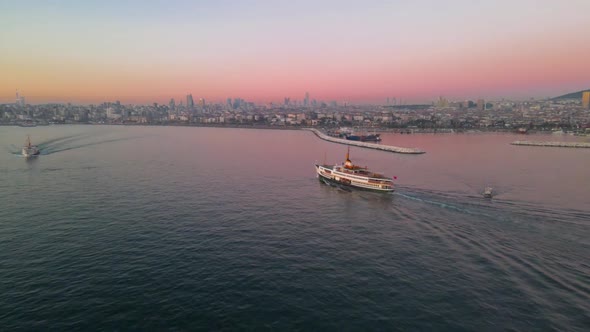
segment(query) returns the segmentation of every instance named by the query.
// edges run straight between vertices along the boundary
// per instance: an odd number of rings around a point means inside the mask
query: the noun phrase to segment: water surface
[[[395,195],[343,191],[317,182],[313,162],[343,162],[346,147],[319,140],[311,132],[177,127],[52,126],[30,128],[0,127],[0,233],[0,320],[5,329],[173,329],[438,330],[556,330],[585,331],[590,325],[590,167],[590,150],[512,146],[507,143],[523,137],[503,134],[421,135],[383,134],[385,144],[424,148],[427,154],[415,156],[352,148],[351,160],[398,178]],[[17,154],[27,133],[43,150],[43,155],[29,162]],[[489,184],[498,192],[493,200],[482,199],[480,192]]]

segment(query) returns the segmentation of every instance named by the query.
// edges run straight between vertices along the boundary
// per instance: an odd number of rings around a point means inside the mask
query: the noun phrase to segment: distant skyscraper
[[[482,99],[478,99],[477,102],[477,109],[481,111],[485,110],[485,101]]]
[[[189,110],[195,109],[194,108],[194,101],[192,95],[193,94],[190,94],[186,96],[186,105]]]
[[[290,102],[290,98],[289,97],[285,97],[284,100],[284,106],[289,106]]]
[[[205,107],[206,103],[204,98],[200,98],[199,101],[200,106],[203,108]]]
[[[234,98],[233,104],[233,108],[235,109],[239,109],[242,105],[243,101],[241,98]]]
[[[447,99],[441,96],[440,96],[438,101],[437,103],[437,107],[444,108],[449,107],[449,103]]]
[[[305,107],[309,106],[309,92],[306,92],[305,95],[304,102],[304,106],[307,106]]]
[[[590,109],[590,91],[584,91],[582,95],[582,104],[585,109]]]
[[[169,104],[169,109],[173,111],[175,110],[175,102],[174,98],[171,98]]]
[[[20,95],[17,89],[16,94],[16,102],[15,100],[16,105],[21,106],[25,106],[25,97]]]

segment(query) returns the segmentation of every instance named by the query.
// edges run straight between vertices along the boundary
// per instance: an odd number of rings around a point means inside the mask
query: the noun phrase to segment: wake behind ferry
[[[346,160],[342,165],[333,165],[335,166],[315,164],[317,174],[320,181],[332,184],[366,190],[381,192],[393,192],[394,190],[393,180],[381,174],[370,171],[365,167],[361,167],[353,164],[350,159],[350,149],[349,147],[346,156]]]

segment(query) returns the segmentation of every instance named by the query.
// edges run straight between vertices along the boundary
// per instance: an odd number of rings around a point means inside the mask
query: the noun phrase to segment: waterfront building
[[[584,109],[590,109],[590,91],[584,91],[582,95],[582,104]]]
[[[477,102],[477,108],[480,112],[481,111],[485,110],[485,103],[484,99],[478,99]]]

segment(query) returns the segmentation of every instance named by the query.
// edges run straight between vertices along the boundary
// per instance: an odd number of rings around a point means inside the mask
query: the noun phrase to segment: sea
[[[343,163],[347,146],[322,141],[309,131],[190,127],[57,125],[28,128],[0,126],[0,329],[44,331],[147,330],[460,331],[590,331],[590,149],[534,147],[509,145],[515,139],[589,141],[588,137],[471,132],[456,134],[382,134],[383,144],[421,148],[426,154],[406,155],[352,147],[349,156],[354,163],[396,178],[396,192],[388,194],[344,190],[323,184],[316,178],[314,163]],[[27,135],[43,150],[39,158],[25,159],[19,153]],[[488,185],[495,191],[492,199],[483,198],[482,192]]]

